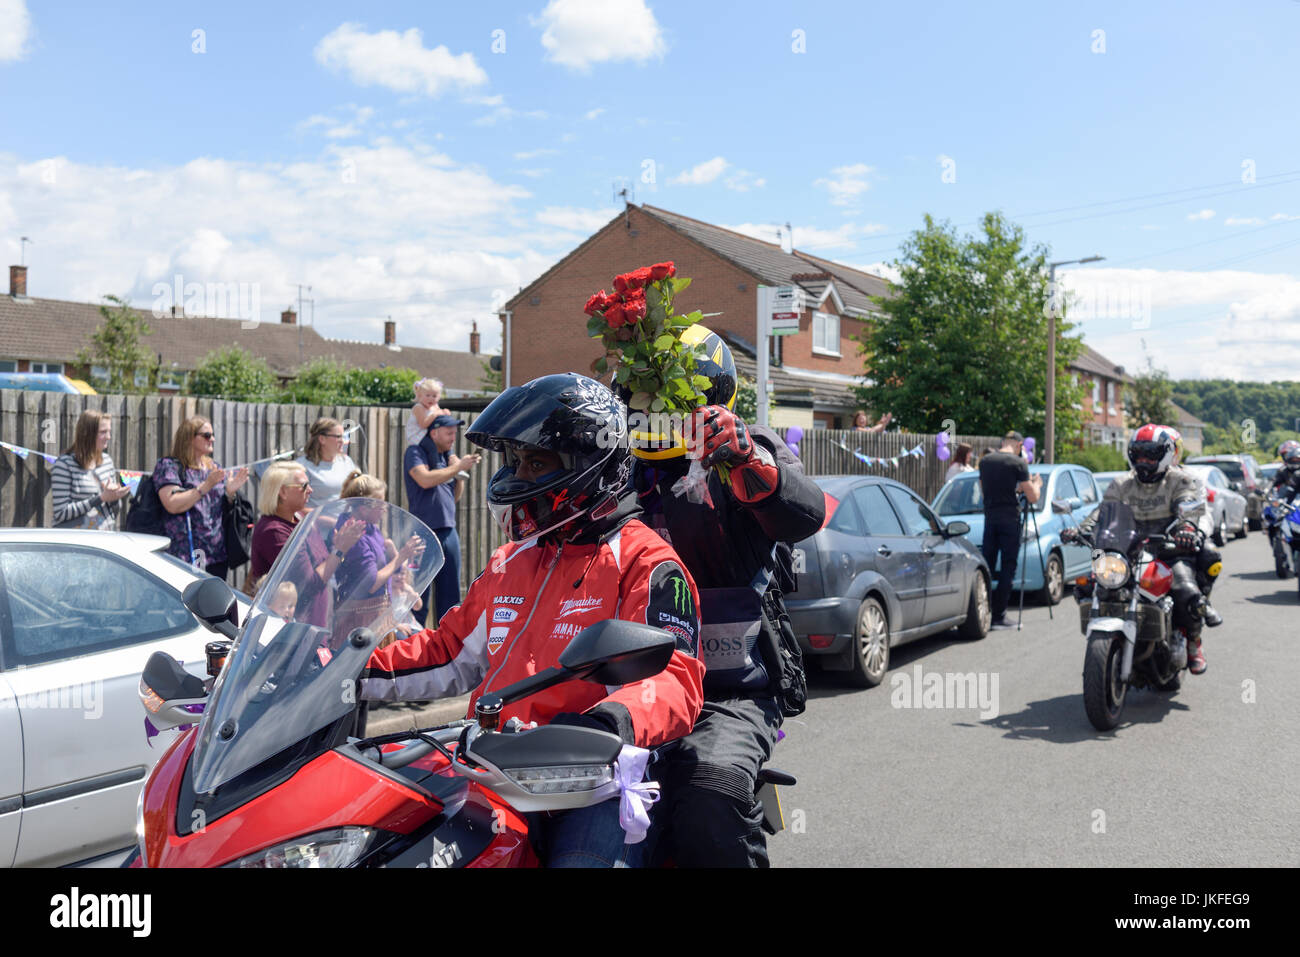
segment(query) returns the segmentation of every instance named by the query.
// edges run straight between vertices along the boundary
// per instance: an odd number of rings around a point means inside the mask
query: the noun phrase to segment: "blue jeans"
[[[445,563],[433,581],[432,595],[437,607],[437,616],[433,623],[434,628],[450,609],[460,603],[461,597],[459,581],[460,561],[460,544],[458,534],[455,527],[433,529],[442,547],[445,559]],[[427,600],[423,608],[412,613],[422,625],[426,624],[429,606]]]
[[[540,839],[543,864],[551,868],[592,868],[613,867],[630,868],[646,866],[650,837],[637,844],[624,844],[625,833],[619,822],[620,799],[616,796],[593,806],[559,813],[549,817],[545,814],[529,814],[530,828]]]

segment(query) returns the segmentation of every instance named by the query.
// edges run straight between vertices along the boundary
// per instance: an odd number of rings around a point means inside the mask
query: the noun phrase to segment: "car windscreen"
[[[936,504],[936,511],[942,516],[973,514],[983,514],[983,497],[978,475],[959,477],[951,481],[941,492]]]
[[[1216,460],[1211,463],[1197,463],[1200,464],[1212,464],[1217,467],[1227,475],[1230,480],[1235,481],[1239,481],[1244,480],[1244,472],[1241,464],[1233,460]]]

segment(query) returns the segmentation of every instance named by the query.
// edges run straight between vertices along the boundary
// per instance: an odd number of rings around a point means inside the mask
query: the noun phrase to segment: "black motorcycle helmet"
[[[571,373],[544,376],[508,389],[492,401],[466,432],[466,438],[478,446],[503,453],[507,464],[493,475],[486,490],[489,509],[512,542],[524,542],[543,536],[593,512],[597,515],[614,506],[627,481],[630,465],[625,408],[608,388],[591,378]],[[515,476],[520,448],[556,452],[562,463],[562,469],[534,483]]]

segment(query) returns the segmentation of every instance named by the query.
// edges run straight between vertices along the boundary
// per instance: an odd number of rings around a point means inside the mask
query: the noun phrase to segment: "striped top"
[[[100,465],[94,469],[83,469],[72,454],[62,454],[52,468],[53,520],[54,527],[91,528],[116,531],[121,502],[104,503],[100,495],[101,488],[117,481],[117,472],[110,456],[104,452]]]

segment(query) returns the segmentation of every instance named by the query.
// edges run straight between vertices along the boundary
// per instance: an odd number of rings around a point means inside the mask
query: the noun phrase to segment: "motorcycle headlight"
[[[613,780],[612,766],[606,764],[590,765],[558,766],[522,769],[513,769],[507,772],[507,776],[518,785],[533,794],[572,792],[593,790]]]
[[[356,862],[384,832],[374,828],[349,826],[314,833],[256,852],[225,865],[226,867],[251,868],[331,868],[346,867]]]
[[[1130,568],[1128,560],[1124,557],[1115,553],[1103,552],[1093,557],[1091,565],[1094,577],[1101,586],[1111,589],[1119,588],[1129,578]]]

